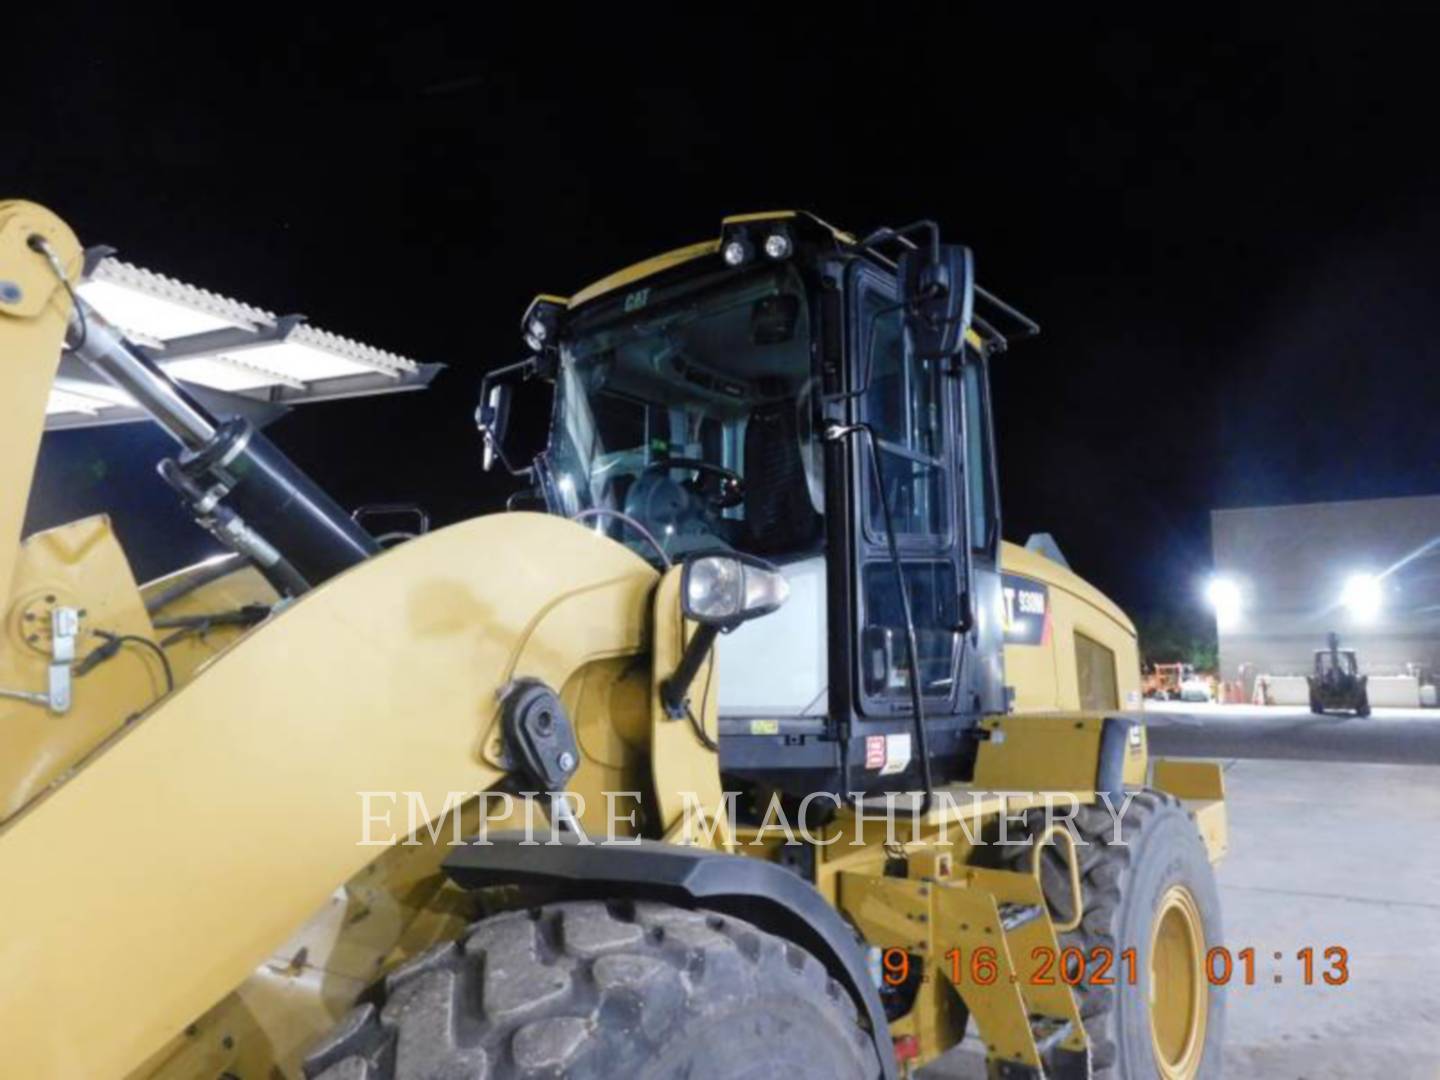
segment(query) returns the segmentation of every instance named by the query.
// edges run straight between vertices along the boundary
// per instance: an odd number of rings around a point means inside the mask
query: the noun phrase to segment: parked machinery
[[[1336,710],[1349,711],[1360,717],[1369,716],[1368,677],[1360,674],[1355,649],[1340,649],[1339,635],[1331,631],[1327,636],[1327,649],[1314,651],[1314,672],[1307,677],[1310,710],[1317,715]]]

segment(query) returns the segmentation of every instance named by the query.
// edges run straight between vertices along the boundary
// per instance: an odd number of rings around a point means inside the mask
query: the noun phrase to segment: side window
[[[1077,632],[1074,636],[1080,709],[1101,711],[1119,708],[1119,702],[1115,654],[1111,649]]]
[[[972,547],[980,551],[988,551],[995,539],[996,523],[994,481],[984,373],[982,362],[970,355],[964,368],[963,397],[965,440],[965,465],[968,533]]]
[[[906,364],[901,312],[887,296],[875,290],[865,293],[861,326],[868,327],[868,357],[870,381],[863,403],[865,420],[874,432],[887,503],[898,535],[942,535],[947,531],[943,464],[944,442],[941,374],[937,360],[922,360]],[[872,476],[868,482],[869,496],[868,528],[874,536],[885,536],[881,495]]]

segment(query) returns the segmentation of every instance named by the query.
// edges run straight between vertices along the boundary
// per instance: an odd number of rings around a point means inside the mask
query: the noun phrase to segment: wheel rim
[[[1208,985],[1204,969],[1205,950],[1203,928],[1198,905],[1187,887],[1174,884],[1162,897],[1153,922],[1150,951],[1150,1024],[1152,1045],[1158,1070],[1165,1080],[1189,1080],[1197,1074],[1203,1049],[1208,1003]]]

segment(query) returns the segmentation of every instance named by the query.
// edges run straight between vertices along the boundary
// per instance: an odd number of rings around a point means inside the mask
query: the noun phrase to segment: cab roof
[[[725,231],[734,227],[769,221],[793,221],[810,233],[828,234],[837,246],[854,246],[858,241],[854,235],[830,224],[809,211],[775,210],[731,215],[722,219],[720,233],[717,237],[671,250],[622,268],[587,285],[568,297],[551,294],[540,294],[533,299],[521,321],[524,326],[538,305],[549,304],[571,310],[665,271],[720,252]],[[966,334],[967,340],[977,349],[982,346],[981,336],[972,328]]]
[[[544,297],[550,300],[559,300],[571,309],[661,272],[718,252],[721,246],[721,236],[669,251],[620,269],[584,287],[568,298]],[[799,220],[808,228],[822,230],[830,234],[837,244],[851,245],[857,241],[854,236],[827,223],[806,211],[777,210],[734,215],[721,219],[721,235],[728,228],[757,222]]]

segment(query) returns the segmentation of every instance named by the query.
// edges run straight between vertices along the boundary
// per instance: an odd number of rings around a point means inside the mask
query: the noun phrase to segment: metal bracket
[[[507,754],[525,777],[552,796],[551,812],[555,820],[566,825],[575,835],[584,836],[584,831],[574,814],[565,795],[567,784],[579,766],[579,749],[573,727],[558,696],[542,680],[524,677],[514,681],[502,694],[502,726]]]
[[[579,749],[572,725],[558,696],[540,680],[525,678],[516,680],[505,691],[502,704],[502,720],[507,752],[525,776],[546,792],[562,792],[579,766]]]
[[[229,327],[208,331],[204,331],[165,340],[161,347],[141,349],[153,360],[164,361],[188,358],[209,357],[238,352],[251,348],[284,342],[296,328],[305,323],[305,315],[292,314],[281,316],[271,325],[262,325],[252,328]]]
[[[79,630],[79,613],[77,608],[60,606],[52,610],[51,662],[48,667],[47,691],[42,692],[15,690],[0,688],[0,697],[21,701],[46,707],[51,712],[58,715],[68,712],[72,704],[73,666],[75,659],[75,645]]]

